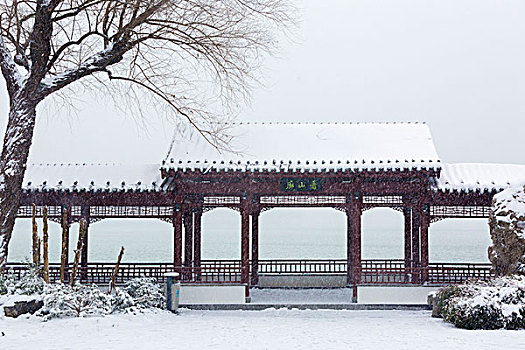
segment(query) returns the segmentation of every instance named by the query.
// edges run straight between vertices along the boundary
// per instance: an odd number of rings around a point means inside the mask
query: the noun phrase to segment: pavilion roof
[[[139,164],[133,165],[111,164],[32,164],[27,167],[22,190],[42,191],[162,191],[162,182],[159,164]],[[500,191],[514,185],[525,183],[525,165],[501,164],[489,164],[464,163],[460,164],[443,164],[439,177],[434,180],[433,189],[437,191]]]
[[[28,165],[23,184],[23,190],[40,191],[71,191],[75,190],[82,191],[151,191],[159,189],[162,181],[159,164],[139,164],[133,165],[111,164],[85,164],[34,164]]]
[[[439,170],[441,166],[428,126],[423,123],[319,123],[251,122],[227,124],[233,137],[229,146],[230,150],[220,152],[206,141],[203,137],[194,130],[190,130],[184,134],[175,136],[170,152],[163,163],[163,169],[185,170],[248,171],[316,171],[345,170],[359,171],[364,170],[415,170],[426,169]]]
[[[514,185],[525,183],[525,165],[509,164],[471,163],[462,163],[458,164],[444,164],[439,177],[436,181],[434,189],[441,191],[500,191]]]

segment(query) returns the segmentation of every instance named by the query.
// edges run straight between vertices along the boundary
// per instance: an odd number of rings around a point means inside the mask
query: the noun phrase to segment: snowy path
[[[33,317],[29,319],[0,319],[0,331],[6,334],[0,337],[0,349],[179,349],[201,349],[205,348],[224,349],[401,349],[423,348],[427,349],[525,349],[525,331],[473,331],[459,330],[437,319],[432,319],[427,311],[309,311],[269,309],[265,311],[197,311],[183,310],[178,316],[164,312],[136,316],[120,315],[98,318],[54,320],[44,323]]]

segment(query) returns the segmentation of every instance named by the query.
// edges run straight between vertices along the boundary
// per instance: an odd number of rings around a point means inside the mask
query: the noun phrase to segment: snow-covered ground
[[[270,309],[263,311],[194,311],[183,309],[179,315],[162,312],[139,315],[115,315],[104,317],[57,319],[43,323],[35,317],[12,319],[0,319],[0,349],[193,349],[213,348],[218,349],[415,349],[521,349],[525,348],[525,331],[469,331],[457,329],[439,319],[432,319],[428,311],[306,311],[278,309]]]

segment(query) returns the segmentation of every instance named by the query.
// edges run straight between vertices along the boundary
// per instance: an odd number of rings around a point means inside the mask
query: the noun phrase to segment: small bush
[[[5,273],[0,273],[0,295],[3,295],[8,294],[7,279],[7,274]]]
[[[165,297],[162,289],[157,283],[155,278],[149,278],[143,277],[133,279],[127,282],[124,289],[133,299],[136,306],[143,308],[161,308],[165,307]]]
[[[512,329],[525,328],[525,276],[511,276],[494,279],[488,282],[478,281],[471,281],[459,286],[442,288],[436,295],[438,311],[445,321],[453,323],[456,327],[468,329],[497,329],[501,328]]]
[[[38,314],[46,320],[53,318],[72,317],[78,317],[107,315],[114,311],[114,298],[100,290],[96,285],[89,286],[83,285],[72,287],[68,285],[60,284],[51,284],[46,286],[43,293],[44,295],[43,299],[44,305]]]
[[[11,294],[9,295],[17,294],[26,295],[41,294],[45,283],[41,276],[41,272],[40,268],[32,264],[28,264],[27,270],[22,271],[19,279],[12,271],[0,274],[0,295],[5,294]]]
[[[37,315],[42,316],[45,321],[53,318],[72,317],[99,316],[120,312],[133,313],[142,312],[146,310],[165,307],[165,298],[162,290],[154,278],[138,278],[128,281],[123,288],[116,288],[112,294],[108,294],[102,289],[95,285],[78,285],[74,287],[62,284],[45,284],[42,278],[40,269],[30,264],[27,270],[22,272],[20,279],[11,271],[0,275],[0,294],[21,295],[41,295],[44,305]]]
[[[456,286],[451,286],[447,287],[444,287],[439,290],[435,295],[436,303],[436,308],[437,308],[436,312],[437,316],[442,317],[443,317],[443,311],[446,307],[449,300],[453,297],[460,295],[460,288]]]
[[[496,329],[503,328],[505,324],[503,315],[499,309],[493,305],[476,305],[472,306],[465,304],[460,305],[452,303],[447,309],[444,316],[445,320],[452,323],[458,328],[471,329]]]
[[[160,308],[164,307],[164,296],[161,291],[155,280],[150,278],[137,278],[127,282],[124,288],[116,288],[112,294],[108,294],[96,285],[79,285],[72,287],[68,285],[58,284],[54,284],[46,285],[43,291],[43,297],[44,307],[40,310],[39,314],[45,321],[54,318],[72,317],[103,316],[118,312],[133,313],[142,312],[148,309]]]

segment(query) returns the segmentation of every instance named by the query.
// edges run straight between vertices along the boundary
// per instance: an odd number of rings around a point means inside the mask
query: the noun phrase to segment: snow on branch
[[[40,99],[42,99],[51,94],[82,78],[97,72],[105,71],[107,67],[121,61],[125,52],[127,52],[131,47],[127,42],[120,42],[119,43],[110,45],[105,49],[100,52],[93,55],[87,59],[77,68],[66,70],[66,71],[55,76],[46,78],[42,80],[38,94]]]
[[[17,68],[13,58],[11,54],[5,44],[1,35],[0,37],[0,67],[3,75],[6,81],[8,91],[10,96],[13,96],[15,92],[21,88],[22,84],[22,76]]]

